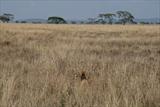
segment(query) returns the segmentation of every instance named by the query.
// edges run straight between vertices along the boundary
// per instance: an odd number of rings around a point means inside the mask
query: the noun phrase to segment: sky
[[[14,14],[16,19],[26,19],[33,18],[46,19],[50,16],[58,16],[62,17],[66,19],[84,19],[98,16],[98,14],[103,13],[112,12],[114,13],[119,10],[126,10],[132,13],[135,17],[139,19],[146,18],[160,18],[160,0],[0,0],[0,16],[4,13],[9,13]]]

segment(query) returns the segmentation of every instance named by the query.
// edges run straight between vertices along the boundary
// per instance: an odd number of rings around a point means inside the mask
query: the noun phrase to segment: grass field
[[[118,25],[51,25],[13,24],[0,24],[0,107],[160,107],[160,25],[124,25],[126,26]],[[81,80],[82,74],[83,73],[86,79]]]

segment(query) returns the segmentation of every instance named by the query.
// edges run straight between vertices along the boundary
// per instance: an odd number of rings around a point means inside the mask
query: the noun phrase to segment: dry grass
[[[107,26],[99,25],[46,25],[14,24],[0,24],[0,107],[160,107],[160,30],[160,26],[153,26],[128,25],[124,26],[118,25]],[[81,73],[85,73],[85,79],[81,81]]]

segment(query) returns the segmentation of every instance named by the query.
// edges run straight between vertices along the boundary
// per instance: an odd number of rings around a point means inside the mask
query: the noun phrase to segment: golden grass
[[[152,25],[148,26],[136,25],[128,25],[124,26],[120,25],[56,25],[43,25],[21,24],[0,24],[0,107],[160,107],[160,31],[160,26]],[[86,79],[81,81],[81,73],[85,71]]]

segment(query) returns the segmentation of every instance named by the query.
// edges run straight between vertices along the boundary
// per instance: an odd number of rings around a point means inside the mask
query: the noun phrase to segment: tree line
[[[82,21],[79,23],[84,24],[124,24],[122,25],[129,24],[137,24],[137,21],[136,23],[135,18],[130,12],[126,11],[118,11],[115,13],[102,13],[97,16],[94,18],[87,18],[89,19],[85,22]],[[52,24],[66,24],[68,23],[64,18],[56,16],[50,16],[52,17],[48,17],[47,22],[47,23]],[[13,21],[14,17],[14,16],[15,15],[11,14],[4,13],[4,14],[0,16],[0,21],[4,22],[5,23],[9,23],[7,22]],[[20,21],[22,22],[16,21],[14,22],[19,23],[28,23],[25,21]],[[140,24],[149,24],[149,22],[140,22]],[[74,21],[71,21],[72,24],[76,24],[78,22]]]
[[[134,21],[135,18],[130,12],[126,11],[118,11],[115,13],[104,13],[97,15],[99,16],[95,18],[91,18],[87,19],[90,21],[87,23],[92,24],[111,24],[116,23],[117,24],[121,24],[125,25],[126,23],[135,24],[137,23]]]

